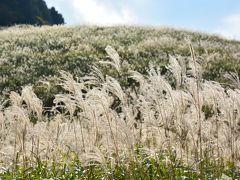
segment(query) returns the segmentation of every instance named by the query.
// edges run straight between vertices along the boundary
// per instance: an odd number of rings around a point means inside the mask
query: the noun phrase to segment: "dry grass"
[[[50,115],[44,116],[45,112],[50,110],[42,107],[42,103],[33,92],[31,85],[23,88],[20,95],[14,92],[10,93],[10,106],[0,108],[0,169],[13,169],[17,158],[19,163],[26,167],[36,164],[39,159],[46,161],[50,164],[54,162],[70,162],[70,157],[64,160],[64,156],[70,152],[75,152],[78,159],[82,162],[83,166],[98,164],[107,169],[109,165],[114,168],[123,163],[127,166],[132,162],[138,160],[135,149],[139,144],[148,157],[156,157],[159,150],[175,152],[177,158],[188,164],[193,164],[197,168],[206,155],[216,160],[223,158],[225,162],[232,161],[238,166],[240,162],[240,89],[223,88],[219,83],[202,79],[202,63],[195,56],[191,45],[192,59],[187,60],[182,58],[170,57],[168,72],[163,75],[158,67],[150,66],[147,75],[131,70],[129,65],[123,62],[116,51],[110,45],[105,49],[111,61],[101,63],[110,68],[114,68],[117,72],[117,77],[105,76],[98,68],[94,67],[91,74],[77,80],[69,73],[62,71],[58,81],[65,93],[56,95],[54,101],[55,105],[50,111]],[[136,86],[127,88],[121,85],[121,79],[124,75],[128,79],[134,80]],[[37,118],[37,123],[33,125],[32,120]]]

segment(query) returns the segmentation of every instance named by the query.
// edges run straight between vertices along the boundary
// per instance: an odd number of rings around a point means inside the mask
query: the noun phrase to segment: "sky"
[[[89,24],[100,25],[138,25],[163,26],[180,28],[197,31],[212,33],[221,35],[231,39],[236,39],[240,40],[240,0],[46,0],[49,7],[54,6],[64,17],[66,24],[73,25]]]

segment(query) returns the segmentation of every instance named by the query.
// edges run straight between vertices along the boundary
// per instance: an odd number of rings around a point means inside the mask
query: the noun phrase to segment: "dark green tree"
[[[55,24],[63,24],[64,22],[64,20],[61,14],[59,14],[57,10],[53,7],[50,9],[50,14],[52,19],[52,23]]]
[[[58,13],[54,7],[48,9],[46,2],[43,0],[0,0],[0,26],[8,26],[16,24],[27,24],[42,25],[47,24],[51,25],[56,24],[64,24],[64,19],[60,13]]]

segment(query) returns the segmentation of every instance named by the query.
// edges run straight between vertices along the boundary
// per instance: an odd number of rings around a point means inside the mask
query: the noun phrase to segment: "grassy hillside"
[[[5,29],[0,31],[0,91],[2,95],[12,90],[18,90],[21,86],[29,84],[34,84],[45,77],[57,75],[59,70],[65,70],[78,76],[81,76],[89,72],[89,68],[93,63],[97,63],[106,57],[104,49],[108,44],[116,49],[122,58],[130,63],[133,69],[145,73],[149,63],[150,62],[161,66],[167,63],[170,55],[187,58],[190,58],[189,42],[191,42],[195,51],[197,60],[204,63],[204,78],[224,82],[223,74],[227,71],[234,71],[240,72],[240,59],[239,55],[240,43],[236,41],[230,41],[211,35],[191,32],[166,28],[123,27],[109,27],[105,28],[99,27],[66,27],[62,26],[48,27],[27,27],[14,27]]]
[[[0,81],[2,104],[0,108],[0,178],[15,179],[34,179],[47,178],[70,179],[202,179],[240,179],[240,106],[239,57],[240,43],[236,41],[230,41],[209,35],[164,28],[122,27],[70,27],[58,26],[41,28],[24,26],[5,29],[0,31],[0,76]]]

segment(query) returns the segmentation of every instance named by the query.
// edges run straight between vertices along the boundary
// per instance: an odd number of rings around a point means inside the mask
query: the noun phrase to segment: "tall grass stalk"
[[[236,165],[239,161],[238,144],[240,140],[238,134],[239,125],[236,121],[240,113],[234,109],[240,109],[239,89],[224,89],[219,83],[203,80],[201,69],[192,45],[190,43],[191,61],[193,65],[192,76],[188,76],[187,62],[182,58],[171,57],[170,65],[165,67],[167,72],[163,73],[161,68],[150,66],[148,70],[148,75],[144,75],[130,68],[126,71],[120,57],[114,49],[108,46],[106,50],[111,60],[100,62],[105,68],[114,67],[118,74],[103,75],[100,68],[93,67],[93,72],[77,81],[71,74],[63,71],[59,72],[61,77],[56,80],[62,92],[55,95],[54,104],[51,115],[45,115],[42,101],[38,98],[30,86],[24,87],[21,94],[11,93],[9,106],[0,109],[0,126],[8,128],[8,135],[5,130],[0,132],[1,141],[0,152],[5,155],[0,157],[0,167],[7,169],[3,174],[15,179],[18,175],[25,178],[29,177],[27,171],[41,177],[50,178],[50,175],[55,177],[61,175],[71,178],[69,172],[76,178],[134,178],[138,177],[145,178],[162,177],[170,179],[187,177],[191,179],[206,178],[220,179],[224,175],[239,178],[239,172]],[[135,90],[129,85],[123,80],[136,82]],[[233,164],[226,165],[230,159]],[[127,77],[122,78],[119,74]],[[10,160],[13,164],[9,165]]]

